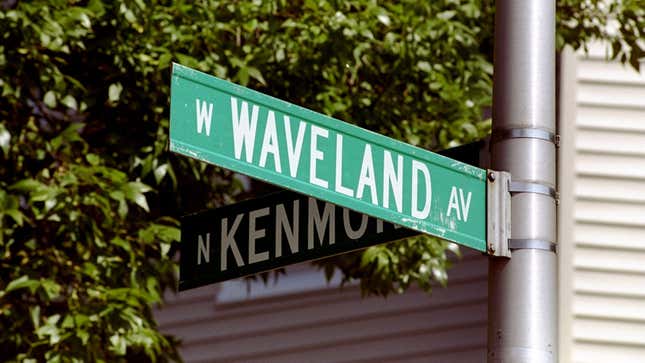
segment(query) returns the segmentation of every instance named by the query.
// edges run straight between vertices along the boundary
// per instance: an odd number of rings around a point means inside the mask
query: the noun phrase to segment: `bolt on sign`
[[[392,139],[255,91],[174,63],[171,85],[170,146],[171,151],[229,169],[288,189],[414,230],[443,238],[480,251],[486,251],[486,171],[417,147]]]

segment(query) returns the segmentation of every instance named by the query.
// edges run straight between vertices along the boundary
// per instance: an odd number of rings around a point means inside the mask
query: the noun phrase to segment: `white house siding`
[[[414,287],[403,295],[394,295],[387,298],[361,298],[358,286],[350,286],[340,290],[337,284],[330,286],[316,282],[317,288],[292,289],[289,285],[298,285],[298,279],[311,284],[312,276],[323,282],[322,272],[313,270],[306,265],[297,267],[278,281],[277,286],[257,287],[251,290],[251,298],[246,298],[244,286],[236,283],[211,286],[169,296],[168,303],[155,314],[162,330],[183,340],[181,353],[186,362],[462,362],[485,362],[486,336],[487,261],[481,254],[464,250],[464,258],[449,272],[449,288],[436,288],[431,296]]]
[[[575,95],[575,112],[563,112],[573,118],[561,127],[562,138],[560,174],[560,189],[562,196],[560,222],[561,254],[561,299],[562,303],[561,328],[562,362],[645,362],[645,76],[617,63],[604,61],[604,47],[593,46],[588,56],[579,55],[574,68],[576,88],[568,94]]]

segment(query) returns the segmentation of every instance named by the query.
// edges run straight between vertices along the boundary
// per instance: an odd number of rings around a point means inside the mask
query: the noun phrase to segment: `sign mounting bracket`
[[[491,256],[511,258],[511,251],[509,247],[509,240],[511,236],[511,196],[510,191],[511,175],[507,172],[487,170],[487,252]]]

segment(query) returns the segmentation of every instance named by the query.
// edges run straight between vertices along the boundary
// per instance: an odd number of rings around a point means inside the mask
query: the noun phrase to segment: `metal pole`
[[[509,245],[512,251],[512,259],[491,257],[489,263],[489,293],[488,362],[556,362],[558,353],[557,320],[557,260],[555,252],[556,232],[556,184],[555,75],[555,0],[496,0],[494,67],[492,169],[511,172],[511,193],[512,227]]]

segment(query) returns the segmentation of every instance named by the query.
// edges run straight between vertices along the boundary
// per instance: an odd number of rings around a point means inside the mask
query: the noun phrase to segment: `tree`
[[[178,215],[248,197],[234,173],[167,153],[168,104],[170,65],[174,61],[434,151],[474,140],[489,132],[490,122],[484,117],[491,100],[493,0],[402,1],[390,4],[365,0],[339,1],[229,1],[121,2],[44,0],[0,2],[0,89],[0,304],[0,356],[7,360],[72,360],[109,361],[121,359],[176,359],[176,342],[158,332],[150,311],[166,288],[174,288],[173,244],[178,238]],[[366,293],[402,292],[414,282],[430,291],[433,280],[446,283],[447,251],[457,251],[453,245],[425,237],[375,247],[320,263],[327,271],[338,266],[346,278],[359,278]],[[558,45],[584,46],[594,38],[609,39],[611,55],[638,67],[643,55],[643,3],[639,0],[605,6],[603,1],[559,1]],[[616,21],[620,24],[610,33],[603,29]]]

